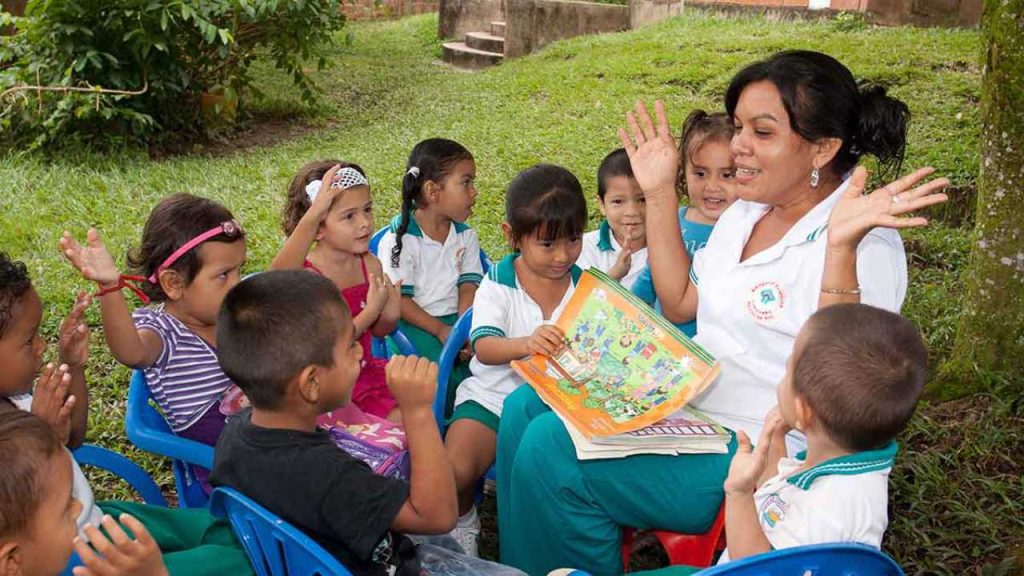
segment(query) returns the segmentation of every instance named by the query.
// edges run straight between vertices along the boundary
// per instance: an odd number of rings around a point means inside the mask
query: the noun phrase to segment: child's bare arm
[[[383,284],[386,291],[386,301],[378,317],[371,327],[372,334],[377,337],[384,337],[393,332],[397,327],[401,312],[401,296],[400,292],[401,282],[395,283],[384,273],[383,268],[379,260],[370,253],[366,257],[369,262],[369,266],[375,275],[383,279]]]
[[[473,304],[478,286],[477,284],[470,282],[466,282],[458,286],[458,315],[461,317]]]
[[[421,308],[414,300],[411,296],[402,296],[400,304],[401,314],[401,318],[407,323],[417,327],[436,337],[443,345],[447,340],[451,327],[440,320],[432,316]]]
[[[749,438],[743,430],[737,433],[738,448],[731,463],[727,479],[724,484],[726,513],[726,537],[730,559],[734,560],[771,550],[771,545],[760,526],[753,495],[765,470],[774,428],[767,421],[757,445],[754,449]]]
[[[89,537],[91,546],[76,536],[74,543],[74,547],[84,565],[73,569],[74,576],[166,576],[168,571],[163,561],[159,547],[143,524],[129,514],[122,514],[119,519],[133,534],[134,538],[128,536],[118,523],[108,515],[103,516],[102,525],[106,534],[90,524],[85,527],[85,533]]]
[[[765,469],[758,482],[758,486],[778,474],[778,465],[781,459],[788,456],[787,451],[786,436],[791,429],[782,418],[778,407],[772,409],[766,417],[765,422],[765,427],[771,430],[771,438],[768,451],[766,465]]]
[[[85,366],[88,356],[89,331],[83,318],[84,311],[91,303],[91,297],[84,292],[80,292],[77,297],[73,309],[59,327],[59,354],[60,362],[68,367],[70,381],[67,394],[74,397],[75,401],[70,416],[70,429],[67,444],[69,448],[75,449],[83,443],[86,435],[88,415],[88,390],[85,378]]]
[[[490,365],[501,365],[534,354],[539,354],[551,356],[557,353],[565,345],[563,332],[555,325],[541,325],[529,337],[511,338],[505,338],[494,336],[483,337],[475,342],[474,347],[478,360],[482,363]]]
[[[388,385],[399,404],[408,440],[411,462],[409,499],[402,506],[390,527],[399,532],[426,534],[438,534],[450,531],[454,526],[458,517],[455,481],[432,411],[438,373],[437,365],[424,358],[395,356],[389,360],[386,370]]]
[[[117,289],[99,297],[105,338],[112,353],[119,362],[133,368],[143,368],[151,365],[155,362],[162,350],[163,343],[156,334],[147,330],[137,330],[132,319],[130,310],[122,292]],[[101,289],[116,288],[120,281],[120,275],[109,252],[105,247],[96,229],[90,229],[87,234],[87,243],[83,246],[76,242],[69,232],[65,232],[60,242],[61,249],[66,258],[77,268],[85,279],[97,282]]]
[[[341,166],[334,166],[325,173],[318,193],[308,209],[270,264],[270,270],[295,269],[301,269],[312,245],[315,241],[321,224],[328,213],[333,200],[342,190],[331,187],[335,174]]]

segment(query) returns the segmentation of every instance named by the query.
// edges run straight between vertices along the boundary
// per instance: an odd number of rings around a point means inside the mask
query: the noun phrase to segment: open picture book
[[[565,347],[554,357],[534,355],[510,364],[566,424],[581,459],[621,457],[639,453],[673,454],[699,452],[725,452],[730,436],[726,430],[698,411],[682,408],[716,378],[720,367],[710,354],[613,279],[594,268],[583,273],[572,297],[555,323],[566,336]]]

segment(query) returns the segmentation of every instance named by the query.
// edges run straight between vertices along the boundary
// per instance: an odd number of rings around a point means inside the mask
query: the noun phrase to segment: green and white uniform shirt
[[[576,264],[583,270],[593,267],[607,273],[617,260],[622,248],[616,240],[607,221],[603,220],[598,229],[585,234],[582,240],[582,252]],[[647,247],[632,253],[630,268],[627,273],[619,282],[629,290],[647,265]]]
[[[888,481],[898,444],[891,442],[883,448],[841,456],[802,470],[806,453],[801,451],[796,458],[784,458],[778,463],[779,474],[768,480],[755,492],[754,499],[761,528],[774,549],[825,543],[858,543],[879,548],[887,525]],[[721,561],[727,561],[727,552]]]
[[[458,286],[467,283],[479,285],[483,277],[479,242],[476,232],[466,224],[453,222],[444,243],[437,242],[423,233],[415,219],[411,217],[406,233],[402,237],[402,249],[398,265],[392,266],[391,252],[396,242],[400,219],[400,215],[393,219],[387,233],[381,238],[378,249],[378,256],[385,272],[392,281],[402,280],[401,293],[405,296],[410,296],[426,312],[435,318],[458,313]]]
[[[514,263],[519,254],[512,254],[493,266],[477,291],[474,302],[470,338],[471,346],[481,338],[491,336],[506,338],[529,337],[541,324],[554,323],[570,299],[582,271],[575,265],[571,271],[571,283],[558,306],[548,318],[544,317],[541,308],[526,291],[522,289],[516,275]],[[455,406],[473,400],[500,417],[503,402],[523,381],[508,364],[494,365],[483,364],[475,355],[470,363],[471,376],[460,384],[456,395]]]

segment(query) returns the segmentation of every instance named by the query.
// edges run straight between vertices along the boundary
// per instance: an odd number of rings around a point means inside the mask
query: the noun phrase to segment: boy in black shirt
[[[461,557],[425,543],[417,554],[417,547],[401,533],[444,534],[452,530],[457,516],[454,480],[431,408],[436,388],[437,366],[423,358],[395,356],[387,365],[387,382],[402,411],[411,460],[410,482],[375,475],[368,466],[336,447],[326,432],[316,428],[317,416],[347,403],[359,372],[362,353],[347,306],[330,280],[304,271],[270,271],[241,282],[225,296],[217,321],[218,358],[226,374],[246,392],[252,407],[227,424],[216,446],[212,483],[239,490],[312,537],[356,575],[419,575],[422,561],[428,573],[495,574],[512,570],[484,561],[464,562]]]

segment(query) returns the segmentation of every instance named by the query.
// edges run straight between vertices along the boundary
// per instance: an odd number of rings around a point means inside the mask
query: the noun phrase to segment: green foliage
[[[233,108],[240,93],[252,85],[251,64],[260,55],[287,74],[307,102],[315,97],[315,86],[302,66],[315,48],[332,41],[345,20],[337,0],[32,0],[23,18],[4,17],[18,28],[16,35],[0,38],[0,61],[11,64],[0,73],[0,89],[20,85],[91,87],[145,93],[133,96],[74,92],[21,92],[0,102],[0,123],[10,144],[31,139],[35,146],[63,141],[69,136],[86,140],[114,137],[144,139],[156,132],[195,132],[200,126],[199,96],[203,91],[221,93]]]

